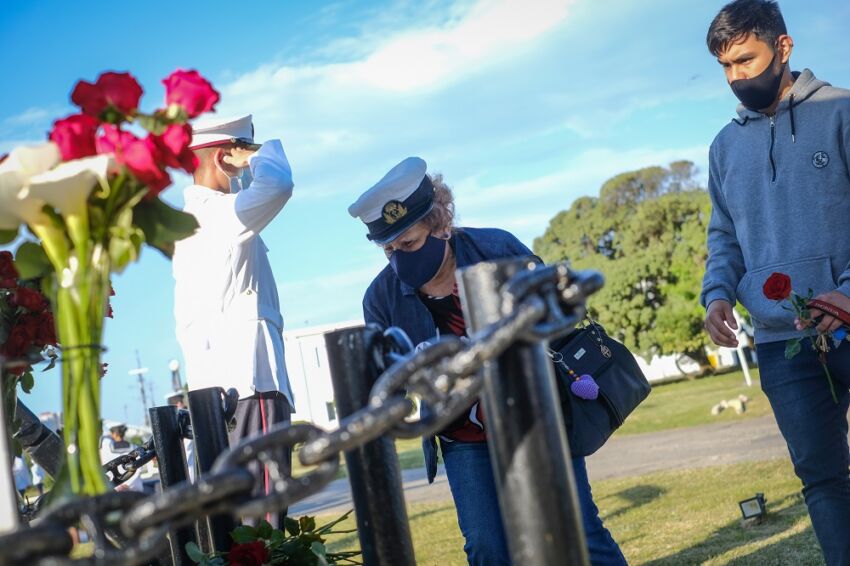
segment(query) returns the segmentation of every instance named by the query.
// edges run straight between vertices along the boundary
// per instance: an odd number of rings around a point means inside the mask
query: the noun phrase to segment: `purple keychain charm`
[[[572,393],[579,398],[587,400],[593,400],[597,399],[599,392],[599,386],[591,375],[587,374],[583,374],[575,379],[571,384],[570,388]]]

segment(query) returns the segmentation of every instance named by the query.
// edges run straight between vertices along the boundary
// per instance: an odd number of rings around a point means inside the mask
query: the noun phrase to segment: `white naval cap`
[[[196,121],[192,125],[192,138],[190,149],[198,149],[211,146],[238,141],[245,143],[253,143],[254,131],[251,114],[233,117],[212,117]]]
[[[369,231],[367,238],[379,244],[385,244],[392,241],[425,216],[433,207],[434,188],[427,174],[427,163],[419,157],[408,157],[395,166],[377,183],[361,195],[348,209],[349,214],[365,223]]]

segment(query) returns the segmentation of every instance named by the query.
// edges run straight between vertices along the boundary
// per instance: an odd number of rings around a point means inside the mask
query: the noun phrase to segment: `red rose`
[[[40,312],[47,306],[47,302],[45,298],[40,292],[24,287],[19,287],[14,292],[12,296],[12,303],[33,312]]]
[[[103,134],[96,138],[96,149],[98,153],[110,153],[119,154],[127,144],[139,138],[129,132],[124,131],[112,124],[106,124],[103,128]]]
[[[228,561],[231,566],[261,566],[268,560],[269,556],[265,544],[261,541],[255,541],[253,542],[233,545],[228,554]]]
[[[792,291],[791,284],[791,280],[789,276],[783,273],[773,272],[763,285],[763,293],[768,299],[780,301],[789,297]]]
[[[95,135],[99,124],[96,118],[83,114],[77,114],[56,121],[49,137],[59,148],[63,160],[67,161],[94,155],[96,154]]]
[[[110,105],[125,115],[130,115],[137,109],[143,90],[135,78],[128,73],[107,72],[99,76],[95,84],[84,81],[79,81],[72,92],[71,100],[80,107],[85,114],[97,117]]]
[[[57,341],[55,325],[55,320],[52,313],[49,311],[45,311],[38,316],[35,340],[38,346],[56,345]]]
[[[176,104],[184,108],[191,119],[205,112],[211,111],[220,98],[219,94],[206,79],[194,70],[177,70],[162,81],[166,89],[166,105]]]
[[[167,127],[163,134],[151,136],[166,164],[170,167],[183,169],[189,173],[193,173],[196,169],[198,165],[198,158],[189,148],[191,141],[191,127],[187,124],[180,125],[176,124],[172,124]]]
[[[148,196],[153,197],[169,185],[171,181],[170,177],[161,164],[162,158],[158,149],[149,136],[143,140],[136,139],[128,143],[123,149],[122,153],[117,157],[119,162],[125,165],[137,179],[148,187]]]
[[[4,354],[10,358],[17,358],[25,355],[32,345],[35,337],[35,326],[22,320],[12,328],[6,341],[3,347]]]
[[[16,288],[19,275],[15,267],[12,253],[8,251],[0,251],[0,288]]]

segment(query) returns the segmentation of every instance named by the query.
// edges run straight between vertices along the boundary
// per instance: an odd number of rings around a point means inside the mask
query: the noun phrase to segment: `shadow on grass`
[[[628,504],[621,508],[602,517],[604,522],[624,514],[641,506],[649,503],[666,493],[667,489],[654,485],[637,485],[606,496],[601,500],[612,498],[618,498],[626,500]]]
[[[794,494],[768,505],[768,516],[764,523],[746,528],[741,525],[740,519],[736,519],[711,533],[703,541],[670,555],[646,562],[647,566],[676,566],[698,564],[728,552],[778,535],[793,528],[799,520],[808,514],[800,494]],[[821,564],[808,547],[812,536],[810,526],[806,531],[789,536],[759,549],[752,551],[745,556],[733,558],[728,564],[746,565],[766,564]],[[801,546],[806,546],[802,553],[803,562],[793,559],[787,561],[788,556],[801,555]]]
[[[731,559],[726,565],[731,566],[753,566],[787,564],[792,564],[796,566],[820,566],[824,565],[819,548],[816,544],[811,546],[813,535],[809,530],[786,538],[738,557]]]

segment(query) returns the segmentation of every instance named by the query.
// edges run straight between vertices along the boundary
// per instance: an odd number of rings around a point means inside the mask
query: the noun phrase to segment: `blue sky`
[[[281,138],[293,167],[296,189],[291,201],[264,234],[278,282],[287,329],[359,318],[362,292],[386,259],[364,236],[364,226],[347,215],[347,206],[404,156],[419,155],[454,188],[461,225],[505,227],[530,245],[554,214],[582,195],[595,194],[604,180],[622,171],[689,158],[705,170],[708,146],[716,132],[732,117],[736,102],[704,44],[706,26],[724,2],[711,0],[486,0],[372,1],[358,2],[185,2],[105,3],[22,2],[5,5],[0,25],[4,80],[0,95],[0,151],[44,139],[53,119],[70,113],[69,92],[78,79],[93,81],[104,70],[131,71],[146,89],[143,107],[157,107],[163,95],[159,80],[176,68],[197,68],[221,90],[220,115],[253,112],[258,139]],[[128,376],[138,349],[160,403],[169,388],[168,360],[181,357],[174,335],[171,265],[154,251],[146,250],[140,261],[115,278],[114,319],[107,322],[109,375],[103,380],[104,418],[142,422],[138,385]],[[850,25],[850,4],[844,0],[780,1],[795,43],[792,69],[811,68],[817,76],[839,86],[850,87],[847,29]],[[26,400],[36,412],[60,407],[60,376],[56,370],[36,377],[36,389]],[[185,176],[165,193],[178,204]]]

